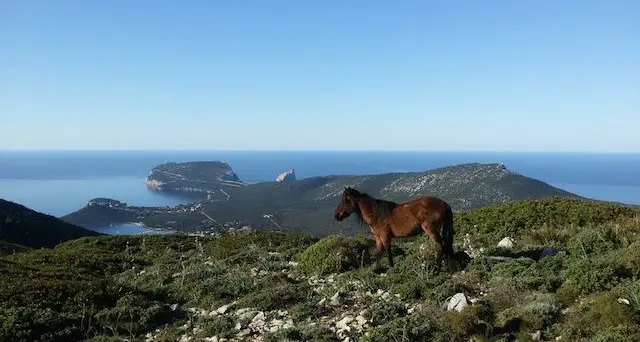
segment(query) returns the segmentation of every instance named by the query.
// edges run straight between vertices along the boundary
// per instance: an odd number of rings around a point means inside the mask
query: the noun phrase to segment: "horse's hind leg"
[[[443,259],[444,247],[442,239],[439,233],[433,230],[433,225],[428,222],[421,223],[421,227],[427,236],[435,243],[438,250],[437,255],[437,269],[441,269]]]

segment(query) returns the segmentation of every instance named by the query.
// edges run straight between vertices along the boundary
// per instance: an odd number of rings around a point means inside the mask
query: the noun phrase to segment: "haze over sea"
[[[640,205],[640,154],[535,153],[495,152],[323,152],[175,151],[1,151],[0,156],[0,197],[54,216],[62,216],[79,209],[89,200],[96,197],[106,197],[120,200],[132,205],[151,206],[173,205],[188,202],[189,199],[164,195],[149,191],[144,184],[144,180],[153,166],[166,162],[182,162],[208,160],[220,160],[228,163],[244,182],[272,181],[279,172],[295,167],[297,178],[335,174],[374,174],[392,172],[413,172],[462,163],[472,162],[489,163],[501,162],[511,170],[589,198]]]

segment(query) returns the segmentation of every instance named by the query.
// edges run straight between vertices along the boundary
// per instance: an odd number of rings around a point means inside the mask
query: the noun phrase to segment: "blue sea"
[[[523,175],[541,180],[555,186],[589,198],[632,204],[640,204],[640,154],[532,153],[446,152],[274,152],[196,151],[0,151],[0,198],[16,202],[38,211],[59,217],[80,209],[92,198],[103,197],[118,199],[131,205],[152,206],[174,205],[191,201],[186,198],[164,195],[149,191],[144,184],[144,180],[153,166],[167,162],[183,162],[205,160],[220,160],[229,164],[243,181],[250,182],[271,181],[279,173],[289,168],[295,168],[297,178],[335,174],[373,174],[391,172],[410,172],[469,162],[491,163],[500,162],[510,169]],[[138,226],[126,225],[118,227],[105,227],[103,232],[117,234],[141,233]]]

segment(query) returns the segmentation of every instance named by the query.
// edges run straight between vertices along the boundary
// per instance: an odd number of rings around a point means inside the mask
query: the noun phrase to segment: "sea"
[[[81,209],[91,198],[104,197],[120,200],[130,205],[147,206],[170,206],[190,202],[190,198],[160,194],[147,189],[143,181],[153,167],[162,163],[218,160],[228,163],[242,180],[249,183],[274,180],[279,173],[294,167],[297,178],[328,175],[356,174],[360,175],[394,172],[414,172],[463,163],[503,163],[508,169],[526,176],[541,180],[555,186],[588,198],[640,205],[640,154],[477,152],[409,152],[247,151],[82,151],[0,151],[0,198],[18,203],[37,211],[59,217]],[[96,230],[109,234],[149,234],[157,231],[132,224],[102,227]]]

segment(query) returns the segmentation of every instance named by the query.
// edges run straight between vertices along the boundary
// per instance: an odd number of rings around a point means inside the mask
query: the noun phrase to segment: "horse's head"
[[[342,220],[358,210],[358,205],[356,200],[356,196],[360,193],[358,191],[349,187],[345,187],[340,202],[335,210],[334,217],[337,221],[342,221]]]

